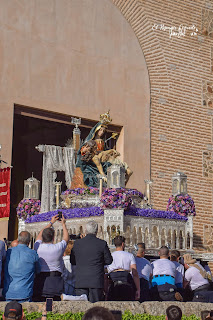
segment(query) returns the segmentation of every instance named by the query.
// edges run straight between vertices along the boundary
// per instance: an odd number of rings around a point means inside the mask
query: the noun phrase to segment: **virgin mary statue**
[[[113,164],[125,167],[126,177],[126,184],[132,172],[128,165],[117,158],[121,154],[113,149],[107,150],[105,141],[104,141],[103,137],[106,131],[108,125],[111,121],[109,111],[108,112],[100,116],[100,121],[91,129],[89,134],[86,138],[83,143],[80,147],[77,154],[76,171],[78,174],[78,178],[74,177],[71,188],[79,187],[78,181],[82,180],[82,175],[83,177],[84,187],[99,187],[99,179],[98,175],[101,175],[104,183],[106,184],[107,180],[107,169]],[[113,134],[112,137],[114,138],[117,134]]]
[[[90,132],[79,149],[77,154],[77,158],[76,167],[81,169],[83,175],[84,185],[92,187],[99,187],[99,179],[97,175],[101,174],[106,182],[107,169],[113,164],[107,161],[101,162],[102,158],[97,155],[106,150],[105,143],[103,137],[106,131],[108,125],[111,121],[109,111],[108,112],[100,116],[100,120],[90,131]]]

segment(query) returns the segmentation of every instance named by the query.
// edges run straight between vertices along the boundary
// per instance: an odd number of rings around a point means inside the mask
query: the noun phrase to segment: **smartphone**
[[[113,315],[115,320],[122,320],[122,312],[119,310],[110,310],[110,311]]]
[[[62,219],[62,211],[58,211],[58,215],[59,219],[57,220],[61,221]]]
[[[46,311],[52,311],[52,303],[53,299],[51,298],[47,298],[46,301]]]

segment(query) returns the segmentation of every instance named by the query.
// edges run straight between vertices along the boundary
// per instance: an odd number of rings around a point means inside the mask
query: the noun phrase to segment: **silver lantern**
[[[26,180],[24,180],[24,198],[27,199],[39,199],[40,187],[40,181],[33,177],[33,172],[31,177]]]
[[[187,177],[184,173],[180,172],[178,172],[174,174],[172,178],[172,193],[173,195],[182,194],[186,194],[187,192]]]
[[[125,188],[125,169],[123,166],[117,165],[111,165],[107,170],[107,187],[110,188]]]

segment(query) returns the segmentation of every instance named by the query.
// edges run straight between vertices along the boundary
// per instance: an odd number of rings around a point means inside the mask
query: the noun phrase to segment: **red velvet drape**
[[[2,218],[9,217],[10,211],[10,170],[12,170],[8,167],[9,168],[0,169],[0,219]]]

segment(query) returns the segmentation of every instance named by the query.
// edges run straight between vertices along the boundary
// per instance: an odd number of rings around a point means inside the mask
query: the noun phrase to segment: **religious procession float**
[[[24,197],[18,205],[17,210],[19,221],[19,231],[26,230],[33,234],[32,247],[39,231],[61,210],[66,220],[70,235],[77,235],[85,232],[85,224],[92,219],[98,223],[98,237],[107,241],[108,245],[113,249],[113,238],[119,234],[125,236],[127,248],[131,251],[138,242],[145,242],[148,254],[156,255],[159,247],[166,245],[173,249],[186,250],[193,250],[193,217],[195,213],[195,206],[193,200],[187,193],[187,176],[179,171],[173,177],[173,194],[169,199],[166,211],[157,210],[152,208],[151,200],[152,194],[152,181],[145,180],[145,192],[143,193],[138,190],[125,187],[133,172],[127,164],[119,159],[120,153],[114,148],[108,148],[106,142],[103,137],[111,121],[109,112],[100,116],[100,120],[91,130],[87,137],[82,141],[79,127],[81,119],[72,118],[72,122],[75,126],[73,133],[72,143],[68,146],[64,147],[49,145],[39,145],[35,148],[43,154],[42,184],[41,201],[39,199],[39,191],[40,183],[34,176],[24,181]],[[67,190],[61,191],[61,182],[57,180],[57,171],[64,171]],[[60,241],[63,236],[61,223],[55,222],[55,241]],[[117,133],[112,133],[111,139],[115,139]]]

